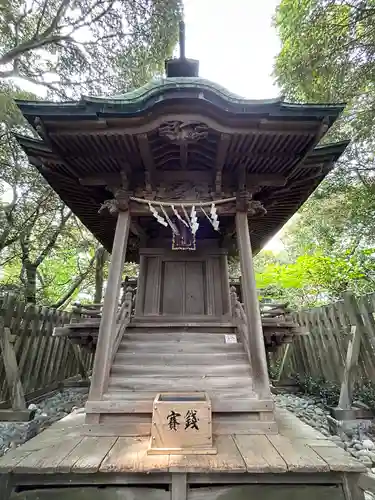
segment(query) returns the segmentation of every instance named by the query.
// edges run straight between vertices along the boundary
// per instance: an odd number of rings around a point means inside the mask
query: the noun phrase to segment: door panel
[[[185,273],[185,314],[190,315],[204,315],[206,311],[205,304],[206,304],[205,295],[205,279],[204,273],[205,267],[204,262],[186,262]]]
[[[183,315],[184,303],[185,271],[185,262],[171,261],[167,261],[163,263],[162,280],[162,297],[161,312],[162,314],[179,315]]]

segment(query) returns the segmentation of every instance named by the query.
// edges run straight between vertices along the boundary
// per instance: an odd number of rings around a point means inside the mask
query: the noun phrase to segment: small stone
[[[374,443],[369,439],[365,439],[362,443],[363,447],[369,450],[373,450],[375,447]]]
[[[35,404],[31,404],[28,406],[28,410],[33,411],[39,410],[38,409],[38,408]]]
[[[369,458],[370,458],[369,455],[371,452],[367,450],[360,450],[357,452],[357,456],[360,457],[365,457],[365,456]]]
[[[358,442],[354,444],[353,447],[354,448],[357,450],[362,450],[363,448],[362,444]]]
[[[372,463],[371,459],[369,457],[365,456],[361,456],[360,458],[359,456],[360,461],[365,465],[368,467],[371,467]]]
[[[346,450],[346,443],[344,443],[340,441],[341,442],[337,442],[335,443],[336,445],[337,446],[345,450]]]

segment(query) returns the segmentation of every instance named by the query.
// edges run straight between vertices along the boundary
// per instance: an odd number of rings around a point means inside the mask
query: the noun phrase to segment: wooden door
[[[180,316],[199,315],[203,315],[207,314],[207,293],[205,261],[177,261],[170,260],[162,262],[162,277],[161,282],[162,286],[161,303],[161,308],[160,313],[163,315],[176,315]]]
[[[179,319],[186,316],[188,318],[205,316],[221,318],[230,316],[230,303],[228,274],[225,254],[204,252],[175,252],[156,248],[142,249],[136,304],[136,317],[151,316],[168,316],[170,320],[174,318]]]

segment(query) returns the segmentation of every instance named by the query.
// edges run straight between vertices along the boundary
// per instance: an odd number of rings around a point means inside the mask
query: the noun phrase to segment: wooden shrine
[[[80,327],[96,350],[90,390],[84,414],[77,415],[15,451],[14,456],[0,460],[0,472],[10,472],[14,485],[37,484],[43,474],[44,487],[52,483],[90,489],[91,499],[96,485],[109,491],[121,488],[121,498],[199,499],[259,497],[253,484],[283,482],[287,492],[279,498],[301,498],[301,484],[317,484],[316,493],[340,499],[354,498],[356,477],[364,468],[331,443],[305,428],[294,435],[287,416],[275,410],[269,384],[263,327],[273,319],[272,312],[261,317],[254,277],[253,257],[298,209],[320,183],[347,146],[347,142],[319,146],[320,141],[341,113],[343,105],[317,104],[291,104],[278,99],[258,101],[246,100],[198,76],[198,62],[185,57],[183,28],[181,24],[180,58],[166,61],[166,77],[151,82],[138,89],[109,97],[82,97],[80,101],[64,103],[17,101],[18,107],[40,138],[17,137],[31,163],[112,256],[103,304],[98,314],[82,311],[83,323],[73,323],[55,332],[79,339]],[[195,414],[194,401],[180,413],[177,406],[190,393],[205,395],[213,420],[197,438],[202,454],[191,442],[192,454],[174,455],[169,435],[163,455],[149,455],[150,438],[168,431],[166,420],[172,410],[181,416]],[[140,263],[136,295],[129,289],[120,295],[125,260]],[[229,286],[228,257],[232,255],[240,256],[242,303]],[[163,394],[164,423],[155,416],[158,394]],[[210,434],[216,454],[202,453]],[[285,317],[279,329],[298,328]],[[186,449],[186,436],[181,437],[176,448]],[[209,484],[218,485],[206,493]]]

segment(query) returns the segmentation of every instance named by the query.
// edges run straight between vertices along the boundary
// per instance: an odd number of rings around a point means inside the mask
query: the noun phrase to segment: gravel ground
[[[293,394],[279,394],[274,397],[275,403],[280,407],[285,408],[293,413],[306,423],[334,441],[336,445],[344,449],[354,457],[363,462],[370,472],[375,473],[375,436],[359,427],[356,430],[349,433],[342,433],[340,435],[331,435],[327,418],[329,412],[323,403],[317,399],[306,396],[301,396]],[[365,496],[366,500],[375,500],[375,496],[369,492],[365,492]]]
[[[31,404],[28,409],[36,409],[36,414],[33,420],[29,422],[20,423],[14,422],[4,422],[0,423],[0,457],[9,450],[22,444],[36,435],[55,422],[72,412],[75,408],[79,408],[84,406],[87,400],[88,388],[72,388],[57,392],[36,404]]]

